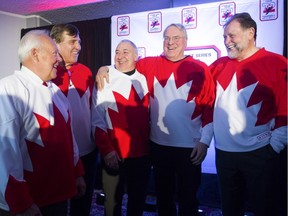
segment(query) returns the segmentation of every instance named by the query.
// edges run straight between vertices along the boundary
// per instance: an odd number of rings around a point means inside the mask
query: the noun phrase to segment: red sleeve
[[[276,103],[275,101],[276,106],[275,121],[275,125],[274,129],[282,127],[287,125],[287,59],[281,56],[275,61],[275,65],[278,66],[275,72],[271,71],[271,74],[275,74],[277,77],[275,81],[274,91],[275,97]]]
[[[192,60],[188,58],[187,59],[188,64],[181,63],[181,66],[183,69],[178,71],[187,71],[190,73],[191,80],[193,80],[193,84],[190,90],[188,98],[190,100],[195,99],[196,107],[191,119],[193,119],[201,115],[202,123],[202,128],[208,124],[213,122],[213,115],[215,96],[215,85],[210,71],[207,65],[203,62],[194,59]],[[192,74],[190,68],[193,68],[194,72]],[[184,66],[189,68],[184,70],[184,68]],[[186,79],[183,76],[182,79]],[[184,72],[181,72],[181,76],[182,74]],[[178,76],[180,76],[180,72],[179,74]],[[185,81],[181,81],[184,83]]]
[[[200,104],[200,107],[203,107],[202,120],[202,127],[206,126],[205,125],[213,122],[213,116],[215,97],[216,90],[215,85],[212,76],[208,68],[205,68],[204,74],[205,78],[205,79],[202,91],[201,90],[200,96],[196,101],[197,104]]]
[[[114,150],[114,149],[109,140],[108,134],[105,131],[98,127],[96,127],[95,132],[95,142],[102,156],[104,157],[110,152]]]
[[[33,200],[31,196],[30,195],[28,187],[25,181],[17,181],[14,177],[10,175],[8,181],[5,194],[5,198],[9,206],[10,210],[13,214],[16,214],[22,212],[28,208],[33,204]]]

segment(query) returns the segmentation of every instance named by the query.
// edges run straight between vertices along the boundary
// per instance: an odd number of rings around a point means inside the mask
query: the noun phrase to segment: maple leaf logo
[[[217,90],[216,95],[217,95],[215,103],[215,113],[218,114],[213,116],[220,121],[228,121],[226,122],[229,126],[231,135],[235,135],[240,134],[245,131],[249,130],[248,126],[251,125],[255,126],[257,121],[257,116],[252,113],[258,113],[261,107],[262,102],[260,102],[249,105],[249,101],[253,92],[257,86],[258,82],[252,84],[242,88],[238,92],[237,85],[237,81],[236,74],[235,72],[230,83],[225,90],[222,87],[218,82],[217,85]]]
[[[180,110],[183,112],[188,113],[188,115],[192,117],[193,113],[195,109],[195,97],[187,102],[187,99],[193,82],[192,80],[188,82],[177,88],[175,81],[174,74],[172,73],[169,78],[165,86],[162,86],[159,82],[155,76],[154,81],[154,92],[157,92],[157,95],[162,95],[159,98],[155,97],[151,97],[151,107],[152,119],[156,119],[159,130],[163,133],[169,134],[172,133],[166,125],[168,125],[171,123],[168,121],[174,122],[175,110]],[[181,124],[187,125],[191,125],[191,120],[192,119],[188,118],[181,119]],[[166,109],[164,110],[157,110],[159,109]],[[169,115],[169,118],[165,117]],[[169,89],[169,91],[166,90]],[[170,95],[173,94],[173,96]]]
[[[133,85],[132,85],[129,97],[126,97],[129,95],[123,95],[119,93],[115,92],[113,92],[115,100],[115,104],[116,106],[109,107],[109,115],[111,119],[119,119],[116,121],[112,121],[113,123],[112,128],[119,127],[128,128],[130,123],[135,122],[135,119],[139,119],[142,116],[138,116],[149,112],[148,111],[149,96],[147,93],[144,97],[144,95],[139,95]]]
[[[56,155],[63,150],[66,154],[67,152],[71,151],[70,145],[73,141],[69,139],[73,136],[71,136],[70,119],[70,115],[67,123],[66,121],[57,107],[53,103],[53,111],[55,116],[58,121],[56,125],[51,125],[51,122],[40,114],[34,113],[36,119],[40,127],[35,131],[34,137],[30,137],[25,140],[29,154],[34,157],[28,159],[29,163],[26,164],[24,168],[30,171],[34,170],[41,170],[41,163],[38,163],[38,161],[44,161],[52,155]],[[31,167],[33,163],[33,168]],[[30,163],[31,159],[32,163]]]
[[[112,109],[108,108],[109,116],[111,120],[111,127],[114,130],[108,130],[109,135],[113,144],[114,141],[114,146],[116,147],[120,145],[122,155],[129,155],[129,152],[138,152],[138,145],[146,139],[148,142],[149,132],[149,112],[148,108],[149,100],[149,94],[141,94],[141,92],[138,93],[136,88],[132,85],[130,93],[128,98],[116,92],[113,92],[116,104]]]

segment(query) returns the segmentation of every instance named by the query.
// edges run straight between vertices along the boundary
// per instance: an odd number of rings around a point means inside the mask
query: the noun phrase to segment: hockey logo
[[[278,18],[278,1],[276,0],[261,0],[260,5],[260,19],[261,21],[265,21],[274,20]]]

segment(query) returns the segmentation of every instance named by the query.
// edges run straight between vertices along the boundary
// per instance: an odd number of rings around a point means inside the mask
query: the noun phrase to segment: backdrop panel
[[[238,0],[234,1],[224,1],[204,4],[200,4],[154,11],[150,11],[114,16],[111,19],[111,61],[114,65],[114,54],[116,46],[121,40],[126,39],[132,40],[138,46],[139,58],[147,56],[156,56],[161,55],[163,48],[163,32],[167,25],[174,23],[181,23],[186,27],[188,35],[188,46],[185,53],[203,61],[209,65],[218,58],[226,55],[226,50],[223,41],[223,26],[229,17],[240,12],[248,12],[257,23],[257,47],[264,47],[268,50],[283,55],[284,27],[284,0]],[[203,173],[216,173],[215,167],[213,141],[203,164]]]

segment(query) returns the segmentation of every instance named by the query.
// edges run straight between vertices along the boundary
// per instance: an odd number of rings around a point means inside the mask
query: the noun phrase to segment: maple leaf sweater
[[[262,48],[252,56],[240,62],[235,59],[231,59],[227,57],[223,57],[215,61],[210,67],[217,89],[214,113],[214,128],[216,148],[224,151],[235,152],[242,152],[251,151],[262,147],[270,143],[275,151],[279,153],[287,144],[287,59],[277,54],[269,52]]]
[[[72,129],[70,123],[70,105],[66,98],[57,86],[51,82],[47,82],[48,86],[44,86],[42,80],[35,74],[27,68],[22,66],[21,71],[17,71],[12,75],[2,79],[0,82],[0,189],[0,208],[11,212],[15,214],[21,212],[29,207],[34,203],[40,207],[66,200],[72,197],[76,194],[76,177],[83,175],[83,168],[79,157],[77,145],[72,133]]]
[[[114,66],[109,66],[109,83],[105,83],[104,89],[96,93],[96,89],[94,89],[92,107],[92,126],[96,144],[97,145],[102,156],[104,157],[111,151],[116,150],[120,157],[124,159],[129,158],[141,157],[147,155],[149,151],[149,95],[145,77],[137,71],[133,74],[129,76],[115,69]]]
[[[199,140],[209,146],[213,135],[212,125],[213,117],[213,104],[215,97],[215,93],[214,82],[206,64],[200,61],[196,60],[189,56],[179,61],[174,62],[170,61],[164,56],[146,57],[137,61],[137,70],[145,76],[148,83],[148,87],[151,97],[150,101],[151,113],[151,128],[150,139],[154,142],[161,145],[177,147],[184,147],[193,148]]]
[[[80,156],[86,155],[92,152],[96,147],[91,138],[91,107],[92,93],[94,84],[94,80],[92,77],[92,73],[90,69],[84,65],[79,63],[75,63],[68,70],[60,66],[57,67],[57,77],[52,80],[61,90],[65,94],[71,105],[71,115],[73,120],[72,125],[74,136],[78,145],[79,151]]]

